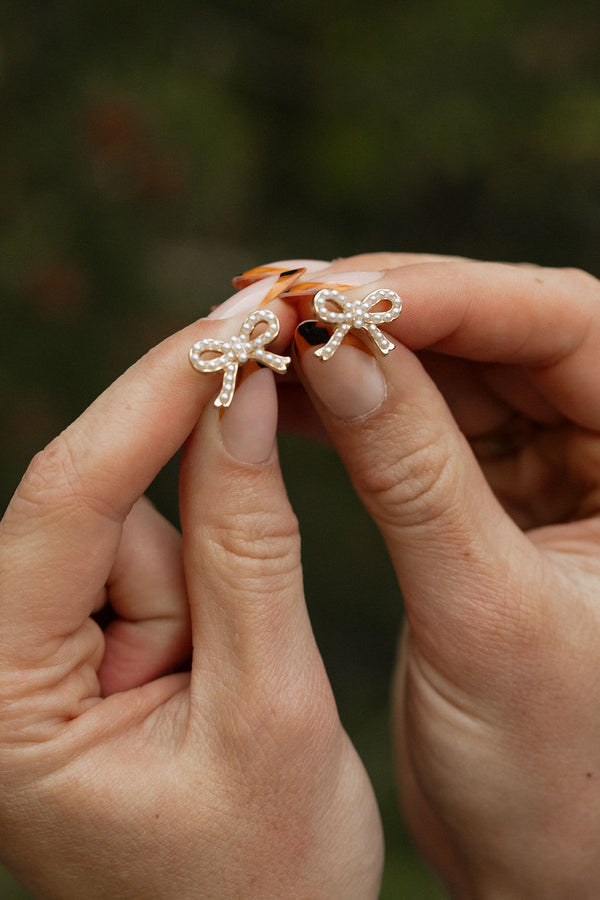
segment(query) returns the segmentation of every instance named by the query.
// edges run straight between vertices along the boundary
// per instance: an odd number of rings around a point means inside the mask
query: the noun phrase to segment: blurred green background
[[[132,0],[17,0],[0,4],[1,179],[0,488],[5,505],[30,457],[148,347],[230,295],[230,277],[251,266],[286,257],[333,257],[376,249],[449,252],[482,258],[580,266],[600,276],[600,12],[596,2],[553,0],[443,0],[401,2],[320,0],[139,3]],[[399,599],[379,538],[354,498],[337,461],[328,450],[283,436],[281,450],[287,483],[302,526],[308,603],[344,722],[367,764],[379,797],[387,835],[387,862],[382,898],[442,898],[444,893],[413,852],[397,811],[390,760],[387,718],[388,684],[401,612]],[[176,460],[153,485],[152,498],[169,517],[176,520]],[[325,536],[346,565],[341,579],[318,549]],[[1,900],[26,896],[0,871]]]

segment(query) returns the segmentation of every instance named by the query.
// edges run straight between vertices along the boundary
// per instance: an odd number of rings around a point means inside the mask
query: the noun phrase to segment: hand
[[[272,372],[260,369],[242,384],[221,423],[212,402],[220,377],[194,373],[186,357],[192,343],[203,336],[228,337],[241,321],[202,322],[167,340],[128,371],[32,463],[0,526],[0,560],[3,624],[0,635],[0,824],[2,858],[35,897],[59,898],[278,898],[376,898],[382,866],[381,827],[370,783],[340,723],[304,605],[297,525],[285,494],[275,448],[276,396]],[[185,440],[181,476],[182,539],[141,496],[156,474]],[[291,337],[293,315],[282,307],[282,347]],[[103,632],[96,620],[109,603],[114,617]]]
[[[325,363],[311,352],[324,339],[303,325],[296,337],[298,368],[330,437],[345,462],[357,490],[384,535],[402,590],[407,618],[395,681],[394,720],[398,771],[406,815],[419,846],[457,898],[596,898],[600,890],[600,683],[597,677],[600,637],[600,284],[582,272],[377,253],[338,261],[319,275],[321,282],[336,281],[340,270],[387,270],[370,285],[345,292],[356,299],[379,287],[394,288],[405,301],[402,315],[386,328],[398,347],[386,357],[365,352],[361,341],[349,340]]]

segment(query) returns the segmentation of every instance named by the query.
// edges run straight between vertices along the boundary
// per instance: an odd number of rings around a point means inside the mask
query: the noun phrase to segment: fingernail
[[[325,272],[321,277],[320,273],[315,273],[312,279],[308,280],[299,279],[286,291],[284,299],[302,294],[310,295],[325,287],[334,288],[342,292],[345,290],[378,281],[384,276],[385,272],[358,271],[356,272]]]
[[[348,421],[365,417],[376,410],[384,400],[387,392],[385,379],[376,359],[358,338],[348,335],[332,357],[325,361],[315,356],[314,350],[328,341],[334,329],[315,321],[307,321],[297,327],[294,339],[294,349],[308,383],[320,401],[335,416]]]
[[[278,275],[274,275],[258,282],[240,291],[218,306],[206,317],[209,319],[223,319],[253,311],[264,299],[271,289],[276,283],[278,279]]]
[[[239,462],[246,464],[257,464],[267,461],[271,456],[275,443],[277,427],[277,393],[273,374],[268,368],[260,368],[239,384],[237,388],[230,406],[223,414],[220,424],[222,442],[229,455]]]
[[[292,286],[307,270],[302,267],[284,271],[278,275],[273,286],[269,290],[259,305],[265,306]]]
[[[311,259],[294,259],[292,260],[284,260],[275,262],[268,265],[255,267],[234,277],[232,281],[235,288],[242,289],[266,277],[273,275],[278,275],[292,269],[303,268],[310,272],[325,269],[329,264],[327,261]]]

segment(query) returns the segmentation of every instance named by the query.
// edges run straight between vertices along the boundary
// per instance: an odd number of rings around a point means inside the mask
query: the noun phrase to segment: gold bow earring
[[[335,327],[333,334],[326,344],[314,353],[324,361],[331,358],[351,329],[363,329],[382,353],[386,354],[395,347],[394,343],[384,335],[378,326],[393,321],[400,315],[402,304],[400,296],[394,290],[380,289],[371,292],[363,299],[349,300],[337,290],[325,288],[319,291],[313,298],[313,310],[318,319]],[[383,301],[390,304],[388,309],[371,311],[376,306]]]
[[[223,379],[221,389],[213,404],[218,407],[228,407],[232,401],[236,385],[238,370],[240,366],[252,360],[281,374],[285,373],[291,360],[289,356],[281,356],[264,349],[279,335],[280,323],[278,318],[272,310],[265,308],[256,310],[246,317],[238,334],[224,341],[210,338],[203,339],[195,343],[189,351],[189,358],[192,365],[197,371],[208,374],[223,371]],[[259,324],[266,324],[267,328],[255,337],[251,337]]]

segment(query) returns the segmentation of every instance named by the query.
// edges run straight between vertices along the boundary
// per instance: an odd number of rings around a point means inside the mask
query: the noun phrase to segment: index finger
[[[390,288],[398,292],[403,301],[402,315],[385,329],[415,352],[426,348],[476,361],[522,366],[527,369],[533,381],[561,413],[584,427],[600,430],[600,283],[592,276],[578,270],[560,269],[458,260],[447,260],[404,265],[388,271],[382,279],[370,285],[369,289]],[[355,299],[365,294],[363,289],[347,291],[348,298]]]
[[[204,376],[193,370],[187,353],[194,342],[205,337],[224,339],[237,331],[241,318],[197,322],[166,340],[133,365],[31,463],[0,524],[0,562],[3,620],[0,642],[5,659],[45,658],[82,624],[100,603],[120,539],[122,525],[133,505],[190,434],[205,404],[214,396],[219,387],[219,374]],[[276,300],[282,329],[278,341],[289,342],[295,322],[294,312]]]

